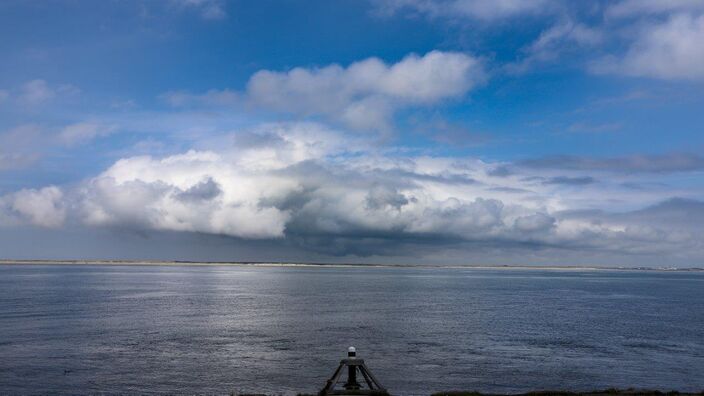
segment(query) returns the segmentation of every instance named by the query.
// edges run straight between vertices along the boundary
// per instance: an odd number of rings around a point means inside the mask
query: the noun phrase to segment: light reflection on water
[[[459,389],[506,392],[552,389],[586,390],[611,386],[688,390],[704,390],[704,273],[667,273],[659,272],[390,268],[119,266],[0,266],[0,391],[11,393],[96,393],[228,393],[234,391],[281,393],[314,392],[324,384],[349,345],[354,345],[381,382],[396,394],[428,394],[433,391]]]

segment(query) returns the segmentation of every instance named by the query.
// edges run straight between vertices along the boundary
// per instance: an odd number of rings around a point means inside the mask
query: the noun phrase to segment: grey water
[[[92,393],[209,393],[251,392],[286,395],[319,390],[352,344],[376,376],[393,394],[412,395],[457,389],[491,392],[522,392],[541,389],[588,390],[611,387],[631,387],[698,392],[704,389],[704,273],[659,271],[336,267],[149,266],[61,265],[0,265],[0,394]]]

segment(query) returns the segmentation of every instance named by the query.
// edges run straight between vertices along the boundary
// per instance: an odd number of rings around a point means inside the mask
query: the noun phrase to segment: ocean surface
[[[518,392],[542,389],[587,390],[610,387],[632,387],[687,391],[704,390],[704,273],[597,270],[481,269],[349,267],[139,266],[71,265],[0,265],[0,393],[211,393],[250,392],[285,394],[319,391],[352,344],[382,384],[397,395],[429,394],[435,391],[461,389],[497,392]]]

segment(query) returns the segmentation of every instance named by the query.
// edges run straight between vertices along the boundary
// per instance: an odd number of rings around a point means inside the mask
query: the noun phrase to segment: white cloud
[[[85,143],[98,137],[104,137],[109,135],[115,131],[115,126],[102,124],[93,122],[82,122],[69,125],[63,128],[58,135],[58,139],[65,145],[72,146]]]
[[[304,116],[321,115],[357,129],[389,129],[394,110],[404,106],[429,105],[444,99],[461,97],[485,79],[485,73],[479,59],[461,53],[433,51],[423,56],[409,55],[397,63],[389,65],[376,58],[371,58],[351,64],[347,67],[332,65],[317,69],[296,68],[288,72],[260,71],[253,75],[248,83],[247,92],[251,100],[261,106]]]
[[[595,63],[592,68],[596,73],[614,73],[633,76],[653,77],[663,79],[683,79],[700,80],[704,78],[704,15],[694,16],[686,14],[677,14],[669,17],[666,21],[644,26],[638,36],[624,55],[605,58]]]
[[[9,91],[0,89],[0,104],[6,101],[9,97]]]

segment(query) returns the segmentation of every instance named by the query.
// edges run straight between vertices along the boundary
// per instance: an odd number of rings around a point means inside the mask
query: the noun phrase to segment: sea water
[[[322,387],[352,344],[383,385],[395,394],[410,395],[457,389],[491,392],[520,392],[543,389],[587,390],[611,387],[631,387],[687,391],[704,390],[704,273],[655,271],[345,267],[27,265],[0,265],[0,393],[208,393],[253,392],[275,394],[314,392]]]

